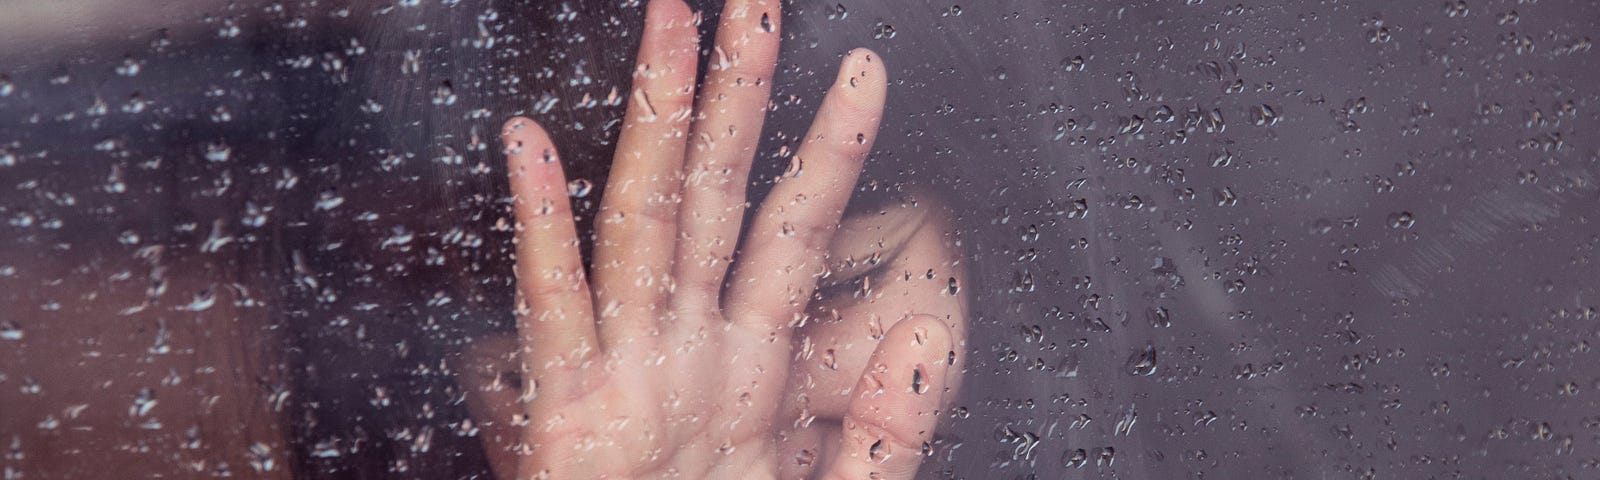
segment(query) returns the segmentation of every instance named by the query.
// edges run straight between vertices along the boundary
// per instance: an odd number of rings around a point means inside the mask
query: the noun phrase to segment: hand
[[[559,155],[544,131],[530,119],[512,119],[502,132],[510,166],[517,234],[518,316],[516,338],[480,340],[469,354],[468,397],[498,476],[510,478],[801,478],[821,472],[830,478],[911,478],[958,380],[965,302],[949,285],[963,276],[946,214],[922,195],[906,194],[847,221],[840,221],[881,120],[887,78],[880,59],[868,50],[851,51],[791,165],[742,236],[746,185],[765,114],[779,42],[778,0],[731,0],[722,16],[709,73],[695,100],[697,32],[693,14],[681,0],[654,0],[649,6],[632,95],[599,215],[592,263],[585,273]],[[518,379],[502,375],[496,359],[515,359]]]

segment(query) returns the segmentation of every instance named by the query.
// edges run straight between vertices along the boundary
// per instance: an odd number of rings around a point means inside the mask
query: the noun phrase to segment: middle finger
[[[745,208],[749,174],[766,113],[780,42],[779,23],[781,14],[778,0],[730,0],[724,7],[707,75],[697,105],[686,169],[680,227],[683,238],[679,243],[675,271],[678,293],[678,310],[715,310],[721,287],[738,241]]]
[[[600,307],[599,332],[607,346],[630,340],[652,338],[644,333],[653,328],[668,291],[667,277],[675,254],[676,216],[688,125],[693,99],[698,47],[698,33],[693,12],[682,0],[652,0],[647,7],[645,31],[641,40],[630,100],[596,227],[594,278],[595,298]]]

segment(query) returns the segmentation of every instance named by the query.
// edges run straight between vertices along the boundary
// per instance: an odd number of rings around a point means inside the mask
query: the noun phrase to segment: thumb
[[[899,322],[890,330],[873,354],[864,373],[851,393],[850,403],[843,424],[838,453],[823,478],[833,480],[877,479],[888,480],[913,478],[924,457],[925,444],[930,441],[938,420],[953,354],[952,333],[942,320],[930,315],[916,315]]]

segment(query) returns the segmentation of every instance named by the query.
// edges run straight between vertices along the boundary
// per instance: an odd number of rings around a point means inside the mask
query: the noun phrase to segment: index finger
[[[532,120],[519,117],[506,122],[502,135],[507,154],[515,223],[515,268],[517,287],[517,329],[520,339],[522,366],[528,389],[536,386],[543,391],[524,394],[559,398],[576,391],[577,375],[573,370],[595,355],[599,346],[593,318],[593,304],[586,278],[564,175],[553,143],[544,130]]]

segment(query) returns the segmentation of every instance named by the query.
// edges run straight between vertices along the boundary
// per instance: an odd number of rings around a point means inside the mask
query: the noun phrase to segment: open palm
[[[650,4],[626,117],[598,218],[592,262],[585,268],[558,151],[540,126],[524,117],[507,122],[502,133],[509,164],[517,232],[518,334],[501,345],[519,365],[521,382],[509,390],[503,382],[468,381],[476,417],[492,418],[513,444],[489,450],[501,477],[552,478],[907,478],[914,475],[956,378],[965,301],[947,284],[962,275],[945,214],[914,194],[901,192],[866,215],[842,219],[883,114],[887,77],[880,57],[863,49],[850,52],[791,164],[746,226],[746,188],[767,107],[779,43],[778,0],[734,0],[725,6],[704,85],[695,87],[698,35],[695,16],[681,0],[654,0]]]

